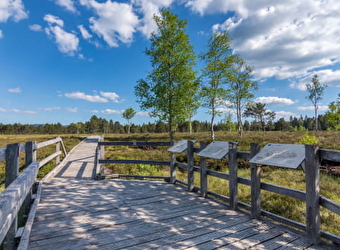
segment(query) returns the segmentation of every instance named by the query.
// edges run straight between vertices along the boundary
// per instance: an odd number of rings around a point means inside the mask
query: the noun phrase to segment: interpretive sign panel
[[[184,152],[187,148],[187,146],[188,140],[182,140],[178,142],[167,150],[168,151],[174,153],[180,153]],[[194,143],[197,141],[193,140],[191,141]]]
[[[289,168],[298,168],[301,163],[305,160],[305,145],[287,144],[267,144],[261,151],[250,160],[250,163],[265,165],[275,166]]]
[[[213,141],[212,143],[208,145],[208,146],[198,153],[198,156],[204,157],[206,158],[221,159],[227,155],[229,150],[229,144],[228,142],[218,141]]]

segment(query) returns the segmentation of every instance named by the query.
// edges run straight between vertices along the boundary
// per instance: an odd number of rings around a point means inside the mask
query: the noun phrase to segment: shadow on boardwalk
[[[96,181],[90,178],[93,172],[93,165],[96,140],[87,141],[79,146],[68,159],[69,160],[56,176],[44,183],[41,199],[37,212],[30,239],[29,249],[328,249],[325,245],[311,246],[304,237],[277,226],[267,221],[252,220],[248,215],[238,211],[229,210],[226,205],[210,199],[201,198],[195,193],[186,192],[183,187],[160,182],[125,180],[104,180]]]

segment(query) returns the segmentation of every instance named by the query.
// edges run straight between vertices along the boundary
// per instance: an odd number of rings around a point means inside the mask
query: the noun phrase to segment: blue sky
[[[88,121],[92,115],[125,123],[121,113],[130,106],[138,112],[131,122],[138,123],[145,123],[154,121],[146,113],[141,111],[135,100],[134,89],[137,80],[145,77],[151,69],[149,59],[143,52],[149,45],[148,37],[156,29],[151,17],[163,7],[168,7],[181,18],[188,21],[187,32],[197,54],[205,51],[207,42],[213,31],[228,30],[233,38],[232,48],[255,69],[254,77],[259,83],[259,89],[255,94],[255,100],[266,104],[268,109],[276,112],[277,118],[304,115],[313,117],[313,110],[310,101],[306,99],[307,93],[305,87],[314,74],[318,74],[321,83],[328,85],[324,93],[324,99],[320,102],[319,113],[324,113],[329,103],[336,100],[340,85],[340,2],[336,0],[288,0],[284,1],[208,0],[133,0],[127,1],[97,0],[0,0],[0,123],[6,124],[19,123],[26,124],[61,123],[66,125],[71,123]],[[205,121],[210,118],[205,109],[199,109],[194,119]],[[226,113],[233,112],[225,109]]]

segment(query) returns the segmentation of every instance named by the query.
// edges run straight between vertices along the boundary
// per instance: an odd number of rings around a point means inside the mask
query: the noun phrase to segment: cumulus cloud
[[[2,30],[0,30],[0,39],[4,37]]]
[[[301,84],[298,83],[299,79],[309,75],[312,70],[319,74],[320,68],[328,67],[340,62],[340,56],[338,52],[340,48],[340,38],[338,28],[338,24],[340,21],[340,2],[335,0],[315,1],[306,0],[300,1],[289,0],[285,1],[245,1],[233,0],[229,1],[219,0],[191,0],[185,5],[193,11],[203,15],[211,13],[228,13],[233,15],[227,18],[224,22],[215,24],[213,28],[215,31],[228,30],[233,38],[233,45],[235,52],[240,54],[249,64],[255,66],[255,77],[260,79],[262,78],[275,77],[278,79],[288,79],[293,78],[297,83],[290,86],[301,88]]]
[[[270,96],[268,97],[259,97],[254,100],[256,102],[258,102],[266,104],[272,106],[278,106],[291,105],[295,103],[295,102],[290,99],[286,98],[283,98]]]
[[[58,5],[63,7],[67,10],[71,12],[76,13],[77,11],[74,5],[74,2],[71,0],[57,0],[54,2]]]
[[[61,27],[65,26],[64,25],[64,21],[62,20],[58,17],[50,14],[46,14],[44,17],[44,19],[47,23],[48,22],[49,25],[55,24]]]
[[[92,38],[92,36],[88,31],[83,25],[79,25],[78,27],[80,31],[83,38],[87,40],[88,39]]]
[[[78,99],[85,100],[90,102],[94,102],[105,103],[109,101],[105,98],[98,95],[88,95],[82,92],[74,92],[72,93],[66,93],[65,96],[66,97],[73,99]]]
[[[100,92],[100,95],[113,102],[118,103],[119,101],[119,97],[120,99],[119,95],[113,92]]]
[[[312,78],[316,73],[318,76],[318,78],[321,84],[325,84],[328,86],[340,87],[340,70],[324,69],[325,70],[320,70],[311,72],[303,77],[300,78],[295,81],[293,81],[288,85],[292,88],[295,88],[303,91],[307,89],[306,86],[309,83],[311,83]]]
[[[78,99],[85,100],[91,102],[106,103],[111,101],[116,103],[120,102],[119,98],[121,98],[116,93],[112,92],[100,92],[100,95],[88,95],[82,92],[74,92],[70,93],[66,93],[65,96],[66,97],[73,99]]]
[[[137,7],[138,11],[142,13],[143,17],[142,17],[140,26],[138,28],[139,31],[144,35],[148,37],[152,34],[151,33],[156,31],[157,30],[157,26],[155,22],[153,20],[153,16],[155,15],[159,15],[160,13],[159,9],[166,7],[168,7],[175,1],[171,0],[133,0],[132,3]]]
[[[13,93],[21,93],[22,91],[20,87],[18,87],[16,88],[8,89],[8,92]]]
[[[136,31],[139,21],[137,15],[133,11],[132,5],[125,3],[120,3],[116,2],[108,1],[101,3],[94,0],[80,0],[80,4],[81,4],[91,9],[96,13],[96,17],[92,17],[89,19],[90,25],[91,30],[99,36],[103,38],[106,43],[111,47],[118,47],[120,42],[130,44],[133,39],[133,35]]]
[[[33,31],[38,32],[43,31],[42,26],[37,24],[32,24],[34,25],[29,25],[29,29]]]
[[[75,34],[71,33],[68,32],[63,29],[64,23],[59,17],[51,15],[52,14],[49,14],[45,15],[44,20],[48,23],[48,27],[46,28],[45,29],[46,34],[54,38],[60,52],[67,54],[73,57],[78,50],[79,43],[79,40]]]
[[[24,19],[28,18],[28,14],[25,9],[24,4],[23,6],[22,0],[1,0],[0,3],[0,22],[6,22],[10,19],[13,19],[13,21],[17,22],[23,19]]]

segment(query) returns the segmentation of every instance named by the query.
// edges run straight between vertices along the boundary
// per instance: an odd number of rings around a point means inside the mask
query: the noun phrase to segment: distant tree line
[[[93,115],[89,121],[82,123],[84,122],[73,123],[69,125],[62,125],[61,123],[36,125],[15,123],[15,124],[0,124],[0,134],[106,134],[143,133],[168,133],[169,129],[167,124],[161,121],[138,124],[129,123],[123,124],[117,121],[103,119]],[[314,130],[315,126],[315,118],[299,116],[301,117],[290,117],[288,121],[283,118],[281,118],[275,121],[268,121],[263,129],[263,124],[260,120],[244,121],[243,126],[243,131],[289,131],[310,130]],[[188,121],[178,124],[177,132],[190,132],[190,126],[192,127],[192,133],[212,131],[210,121],[201,121],[193,120],[190,125]],[[237,122],[232,122],[228,116],[214,125],[214,131],[237,131]],[[325,115],[319,115],[317,119],[319,130],[326,130],[339,129],[339,127],[335,127],[328,119],[327,114]]]

